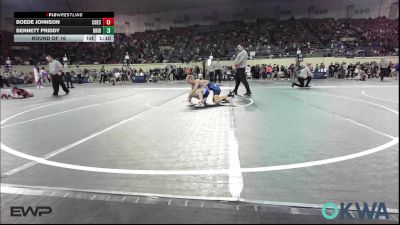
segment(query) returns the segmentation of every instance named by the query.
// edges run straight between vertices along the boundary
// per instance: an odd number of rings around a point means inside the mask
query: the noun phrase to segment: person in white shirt
[[[43,88],[42,83],[42,78],[40,73],[39,72],[39,65],[37,64],[36,63],[33,70],[34,76],[34,77],[37,87],[37,89],[41,89]]]
[[[80,67],[79,68],[79,64],[77,64],[76,67],[76,72],[78,80],[78,83],[81,84],[82,84],[82,71]]]
[[[251,68],[248,64],[245,68],[245,72],[247,77],[251,79],[252,75],[251,77]]]
[[[234,64],[235,69],[236,67],[235,82],[235,87],[233,91],[228,95],[230,97],[234,95],[237,95],[238,88],[241,82],[243,83],[246,89],[246,93],[244,95],[248,96],[252,95],[247,79],[245,72],[245,67],[248,65],[247,60],[248,56],[247,52],[242,44],[239,44],[237,47],[238,53],[235,59]]]
[[[303,68],[298,76],[298,78],[299,84],[293,82],[292,85],[292,87],[296,86],[301,87],[309,87],[309,84],[311,80],[313,73],[311,72],[313,69],[313,68],[311,63],[307,63],[305,68]],[[304,85],[304,81],[307,80],[307,82],[305,86]]]
[[[222,66],[219,59],[215,60],[217,61],[213,61],[214,65],[215,73],[216,81],[217,79],[219,83],[221,83],[222,77]]]
[[[210,81],[215,83],[216,82],[215,71],[215,64],[216,63],[212,62],[208,65],[207,64],[206,70],[207,68],[207,73],[209,77],[209,79]]]

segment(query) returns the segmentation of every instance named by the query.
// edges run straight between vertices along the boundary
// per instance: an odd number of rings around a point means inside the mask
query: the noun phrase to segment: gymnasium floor
[[[397,80],[389,79],[382,83],[377,80],[362,82],[350,80],[312,80],[314,87],[307,89],[291,88],[289,81],[250,81],[253,94],[252,98],[236,97],[233,105],[214,106],[211,102],[204,108],[196,108],[186,102],[189,86],[182,82],[123,85],[113,87],[108,84],[78,84],[67,96],[53,97],[50,86],[40,91],[30,87],[36,97],[28,99],[1,101],[1,176],[2,193],[12,194],[16,187],[81,191],[207,200],[239,201],[288,206],[320,206],[328,202],[385,202],[387,207],[398,214],[399,196],[399,154],[398,135],[399,86]],[[223,94],[233,87],[233,82],[222,82]],[[239,94],[245,92],[242,85]]]

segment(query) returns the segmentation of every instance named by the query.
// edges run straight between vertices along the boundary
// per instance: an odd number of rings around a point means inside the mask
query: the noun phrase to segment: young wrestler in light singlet
[[[228,96],[223,95],[219,95],[221,94],[221,90],[219,86],[207,80],[196,80],[190,75],[189,74],[186,78],[187,83],[189,83],[192,87],[192,89],[189,94],[189,100],[190,102],[192,96],[193,97],[199,98],[200,101],[199,106],[201,106],[200,102],[201,103],[204,104],[205,99],[203,95],[206,94],[208,95],[207,91],[213,91],[213,102],[217,104],[221,102],[222,103],[228,103],[230,102],[228,98]]]

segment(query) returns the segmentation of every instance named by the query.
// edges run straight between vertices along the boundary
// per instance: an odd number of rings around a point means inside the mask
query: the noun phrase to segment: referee
[[[53,89],[53,94],[54,96],[58,96],[59,88],[60,85],[67,95],[69,92],[69,91],[65,85],[63,80],[62,77],[63,67],[61,63],[57,60],[54,60],[51,55],[47,55],[46,58],[46,59],[49,63],[49,73],[51,77]]]
[[[236,57],[234,64],[236,69],[235,80],[236,84],[235,85],[235,89],[228,95],[231,96],[233,94],[237,95],[237,91],[241,81],[243,83],[246,89],[246,93],[243,95],[249,96],[252,94],[250,90],[249,85],[246,78],[245,69],[247,65],[247,61],[248,55],[246,50],[244,49],[242,43],[237,46],[239,52]]]

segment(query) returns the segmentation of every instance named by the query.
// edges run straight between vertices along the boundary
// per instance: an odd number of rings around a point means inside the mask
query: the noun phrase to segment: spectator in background
[[[286,74],[286,70],[284,66],[282,64],[280,68],[281,73],[281,77],[283,78],[287,78]]]
[[[251,79],[252,77],[251,69],[250,65],[249,65],[245,67],[245,71],[247,78]]]
[[[22,76],[24,80],[24,84],[32,84],[34,81],[34,76],[32,72],[30,72],[26,74],[22,72],[21,73],[21,78]]]
[[[67,86],[67,88],[74,88],[73,83],[72,85],[71,73],[70,69],[67,63],[65,63],[64,66],[64,73]]]
[[[33,72],[35,81],[37,88],[37,89],[41,89],[43,88],[42,83],[42,79],[41,75],[39,71],[40,69],[39,70],[39,65],[37,64],[36,63],[33,69]]]
[[[103,82],[104,84],[106,79],[107,78],[106,73],[104,66],[102,66],[100,70],[100,79],[99,83]]]
[[[206,66],[208,76],[210,81],[213,83],[216,83],[215,72],[214,64],[215,65],[212,61],[210,64],[207,64],[207,68]]]
[[[262,19],[252,21],[228,21],[209,26],[192,26],[133,33],[129,35],[121,34],[115,34],[115,40],[113,44],[103,43],[48,43],[45,45],[25,44],[31,48],[26,54],[20,54],[20,50],[16,51],[6,47],[12,45],[12,38],[2,44],[11,55],[18,56],[14,61],[16,65],[41,57],[41,52],[51,52],[57,56],[65,53],[69,56],[71,63],[79,62],[90,64],[96,62],[103,63],[117,63],[127,51],[132,52],[130,60],[133,63],[162,63],[165,59],[170,63],[178,62],[182,60],[189,61],[196,61],[203,60],[213,53],[215,58],[232,58],[232,44],[241,41],[239,35],[226,35],[233,32],[246,33],[245,44],[251,51],[255,51],[257,56],[262,56],[295,55],[298,47],[306,54],[316,54],[334,56],[358,56],[361,49],[364,56],[375,56],[385,54],[398,54],[398,20],[393,20],[386,18],[371,19],[295,19],[282,21],[278,20]],[[171,46],[175,49],[166,52],[160,51],[160,46]],[[348,36],[356,39],[353,41],[341,42],[339,38]],[[76,49],[81,49],[77,58]],[[308,30],[311,34],[303,31]]]
[[[330,64],[328,69],[329,73],[329,77],[334,77],[334,73],[335,67],[331,61],[331,64]]]
[[[82,84],[82,71],[80,67],[79,68],[79,64],[77,64],[76,67],[76,71],[78,82],[78,84]]]
[[[385,57],[383,58],[382,58],[379,67],[380,65],[380,71],[381,69],[380,74],[381,82],[385,79],[383,78],[388,76],[389,67],[389,63],[387,58]]]
[[[379,64],[376,64],[375,67],[375,77],[378,78],[380,77],[381,73],[381,69]]]
[[[260,74],[261,76],[260,69],[260,65],[256,65],[255,67],[255,71],[254,71],[256,78],[256,79],[260,79]]]
[[[272,75],[272,79],[276,77],[278,79],[279,79],[278,76],[279,69],[279,65],[274,64],[272,70],[273,68]]]
[[[41,67],[40,72],[39,72],[42,79],[43,84],[46,80],[50,83],[51,83],[50,77],[49,76],[47,72],[44,67]]]
[[[326,71],[325,64],[323,63],[321,63],[320,68],[320,72],[322,72],[324,76],[326,75]]]
[[[346,78],[348,67],[347,63],[345,62],[343,62],[341,68],[341,78]]]
[[[7,73],[3,73],[5,74],[3,75],[4,74],[0,75],[0,88],[3,88],[4,87],[4,83],[7,87],[10,87],[9,80],[8,82],[9,76],[9,72],[5,72]]]
[[[273,69],[271,65],[268,65],[266,68],[266,77],[267,79],[271,79],[272,77]]]
[[[288,80],[294,80],[295,78],[296,67],[295,64],[292,63],[289,68],[290,74],[289,72],[290,76],[290,79]]]
[[[215,60],[217,61],[214,61],[215,64],[214,65],[216,80],[218,80],[219,83],[221,83],[222,77],[222,66],[219,59]]]
[[[84,68],[83,71],[84,82],[83,80],[84,83],[86,79],[86,82],[89,82],[89,73],[88,69]]]

